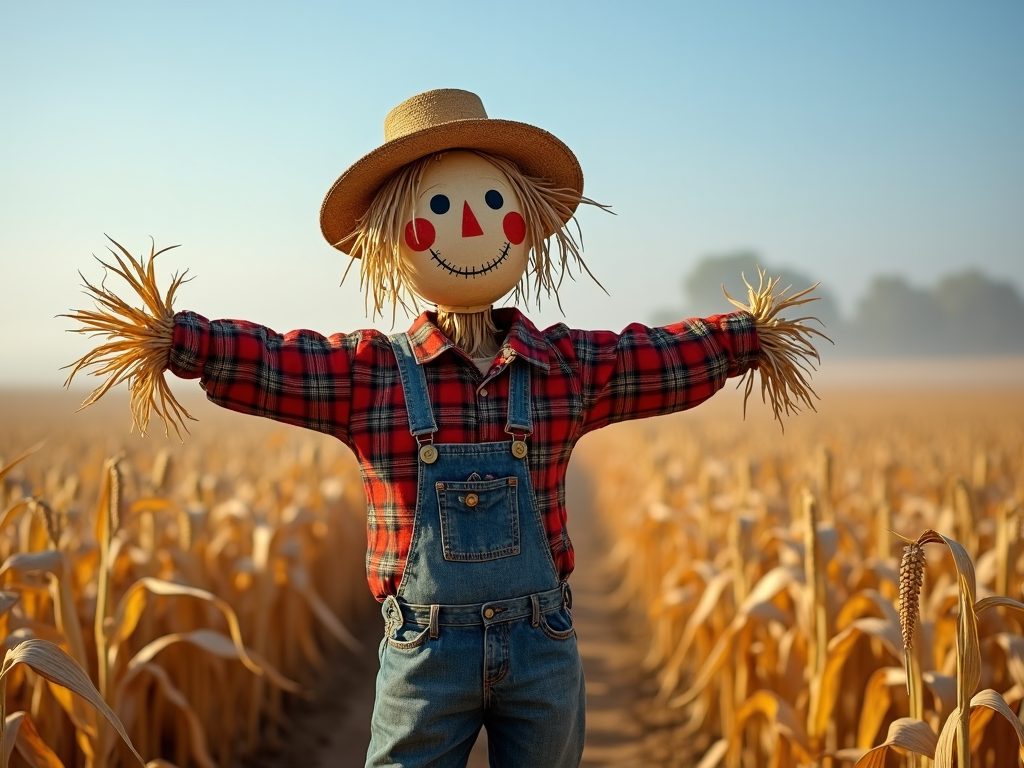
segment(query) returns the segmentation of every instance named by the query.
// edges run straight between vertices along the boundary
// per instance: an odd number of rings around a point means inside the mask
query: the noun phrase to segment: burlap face
[[[405,213],[405,225],[400,246],[408,280],[414,292],[425,300],[445,308],[458,308],[462,311],[479,311],[506,295],[518,284],[527,266],[529,248],[526,225],[520,200],[503,172],[486,159],[472,152],[454,151],[442,155],[428,166],[421,179],[418,196]]]

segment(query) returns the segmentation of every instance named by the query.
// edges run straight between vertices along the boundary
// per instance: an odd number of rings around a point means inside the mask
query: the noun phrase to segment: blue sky
[[[681,302],[681,280],[703,255],[754,248],[772,265],[790,265],[821,280],[850,309],[876,273],[898,273],[923,286],[952,271],[975,267],[1024,289],[1024,2],[750,2],[284,3],[234,2],[32,3],[0,0],[0,322],[0,384],[60,385],[58,369],[89,348],[57,314],[83,305],[77,272],[101,279],[91,255],[104,253],[106,232],[134,251],[181,243],[157,262],[165,275],[188,268],[195,279],[181,290],[177,305],[214,317],[241,317],[283,331],[303,327],[330,333],[370,326],[356,279],[337,286],[347,262],[320,237],[317,218],[324,192],[347,166],[382,142],[382,117],[401,100],[432,87],[460,87],[479,93],[490,115],[532,123],[559,135],[580,157],[589,195],[614,207],[616,217],[585,209],[581,214],[588,263],[612,296],[583,279],[562,292],[566,323],[617,329]],[[531,314],[540,325],[563,320],[553,304]]]

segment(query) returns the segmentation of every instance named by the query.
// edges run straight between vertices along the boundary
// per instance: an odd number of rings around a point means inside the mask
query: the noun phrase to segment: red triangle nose
[[[464,204],[462,228],[462,237],[468,237],[481,236],[484,234],[467,201]]]

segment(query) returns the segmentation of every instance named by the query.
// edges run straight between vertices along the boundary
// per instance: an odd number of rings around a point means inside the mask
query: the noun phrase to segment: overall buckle
[[[436,448],[433,444],[433,433],[430,433],[425,436],[419,435],[415,436],[417,443],[420,447],[418,453],[421,460],[426,464],[432,464],[438,459],[438,452]]]
[[[521,437],[517,435],[515,430],[508,430],[508,433],[512,436],[511,451],[512,455],[518,459],[522,459],[526,457],[528,453],[528,447],[525,441],[526,437],[533,433],[523,433]]]

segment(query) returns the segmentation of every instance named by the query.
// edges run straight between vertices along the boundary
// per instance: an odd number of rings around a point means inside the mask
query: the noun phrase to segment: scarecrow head
[[[385,143],[353,164],[332,186],[321,209],[321,229],[329,244],[360,261],[361,284],[374,314],[382,314],[387,305],[417,308],[422,300],[438,308],[440,326],[467,352],[487,352],[491,305],[513,291],[517,300],[556,295],[562,278],[573,264],[585,270],[576,241],[565,228],[580,202],[592,203],[582,196],[583,178],[578,161],[566,145],[546,131],[524,123],[488,118],[479,97],[466,91],[449,89],[423,93],[400,104],[385,119]]]

